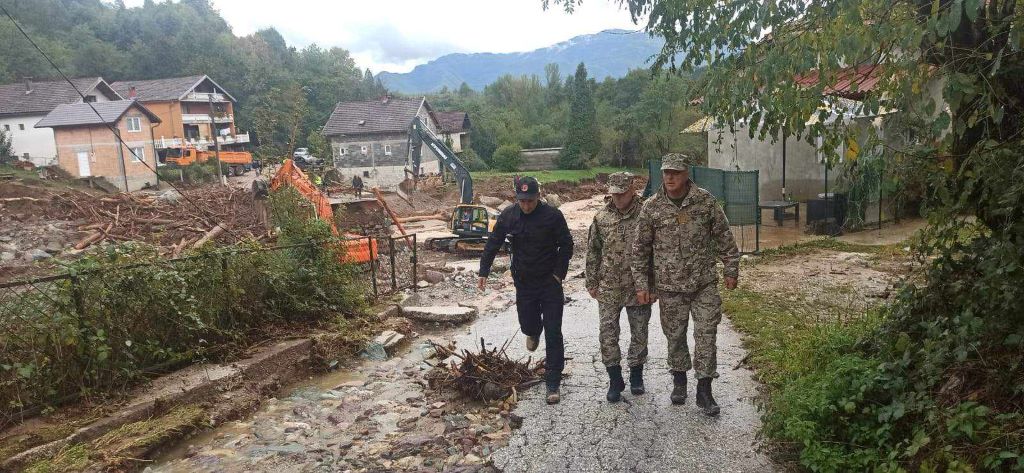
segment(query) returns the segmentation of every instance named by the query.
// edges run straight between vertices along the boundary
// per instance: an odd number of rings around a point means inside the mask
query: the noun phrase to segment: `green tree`
[[[4,130],[0,130],[0,164],[7,164],[14,161],[12,141],[9,133]]]
[[[499,170],[509,172],[518,170],[521,160],[520,151],[520,147],[515,145],[503,145],[498,147],[492,158],[492,163],[495,168]]]
[[[601,149],[600,134],[597,123],[592,84],[587,77],[587,72],[584,64],[580,63],[573,78],[571,106],[568,122],[566,126],[567,132],[565,146],[559,157],[559,166],[566,169],[584,169]]]

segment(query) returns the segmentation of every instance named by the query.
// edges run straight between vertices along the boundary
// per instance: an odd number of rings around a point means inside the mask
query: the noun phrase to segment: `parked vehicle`
[[[204,163],[214,158],[218,154],[214,151],[202,151],[192,147],[187,147],[183,148],[171,148],[166,150],[164,154],[165,162],[182,166],[187,166],[196,163]],[[243,151],[220,151],[219,155],[225,174],[229,176],[241,175],[252,169],[253,158],[251,153]]]

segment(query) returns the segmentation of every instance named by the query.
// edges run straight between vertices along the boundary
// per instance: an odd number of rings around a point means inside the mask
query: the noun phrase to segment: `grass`
[[[819,239],[811,240],[764,250],[760,254],[758,260],[762,262],[782,259],[797,255],[806,254],[818,250],[826,250],[855,253],[864,253],[886,259],[894,259],[908,256],[907,243],[900,243],[889,245],[869,245],[844,242],[834,238],[825,237]]]
[[[646,175],[647,172],[645,168],[630,169],[628,168],[610,167],[606,166],[580,170],[558,170],[536,171],[526,171],[506,172],[494,171],[474,172],[473,176],[478,179],[499,178],[505,178],[517,175],[528,175],[536,178],[542,183],[546,183],[559,181],[570,182],[579,182],[583,180],[595,178],[599,173],[609,174],[625,170],[633,173],[637,175]]]
[[[107,470],[120,470],[129,469],[124,467],[138,462],[136,455],[143,454],[169,440],[185,435],[205,422],[205,412],[201,407],[193,405],[184,405],[176,408],[162,416],[124,425],[105,434],[97,439],[87,443],[71,445],[63,449],[52,458],[38,461],[26,469],[26,473],[41,473],[79,471],[88,469]]]

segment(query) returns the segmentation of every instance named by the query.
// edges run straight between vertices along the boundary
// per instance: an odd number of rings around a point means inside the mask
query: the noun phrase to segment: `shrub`
[[[493,166],[499,170],[509,172],[518,170],[521,163],[520,147],[516,145],[501,145],[494,153],[492,159]]]
[[[468,170],[473,172],[478,171],[486,171],[490,169],[488,165],[476,152],[469,148],[460,153],[459,156],[461,160]]]

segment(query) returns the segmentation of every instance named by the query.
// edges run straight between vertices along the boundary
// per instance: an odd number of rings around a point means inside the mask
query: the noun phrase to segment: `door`
[[[91,176],[91,173],[89,159],[89,152],[78,152],[77,156],[79,175],[80,177],[84,177]]]

